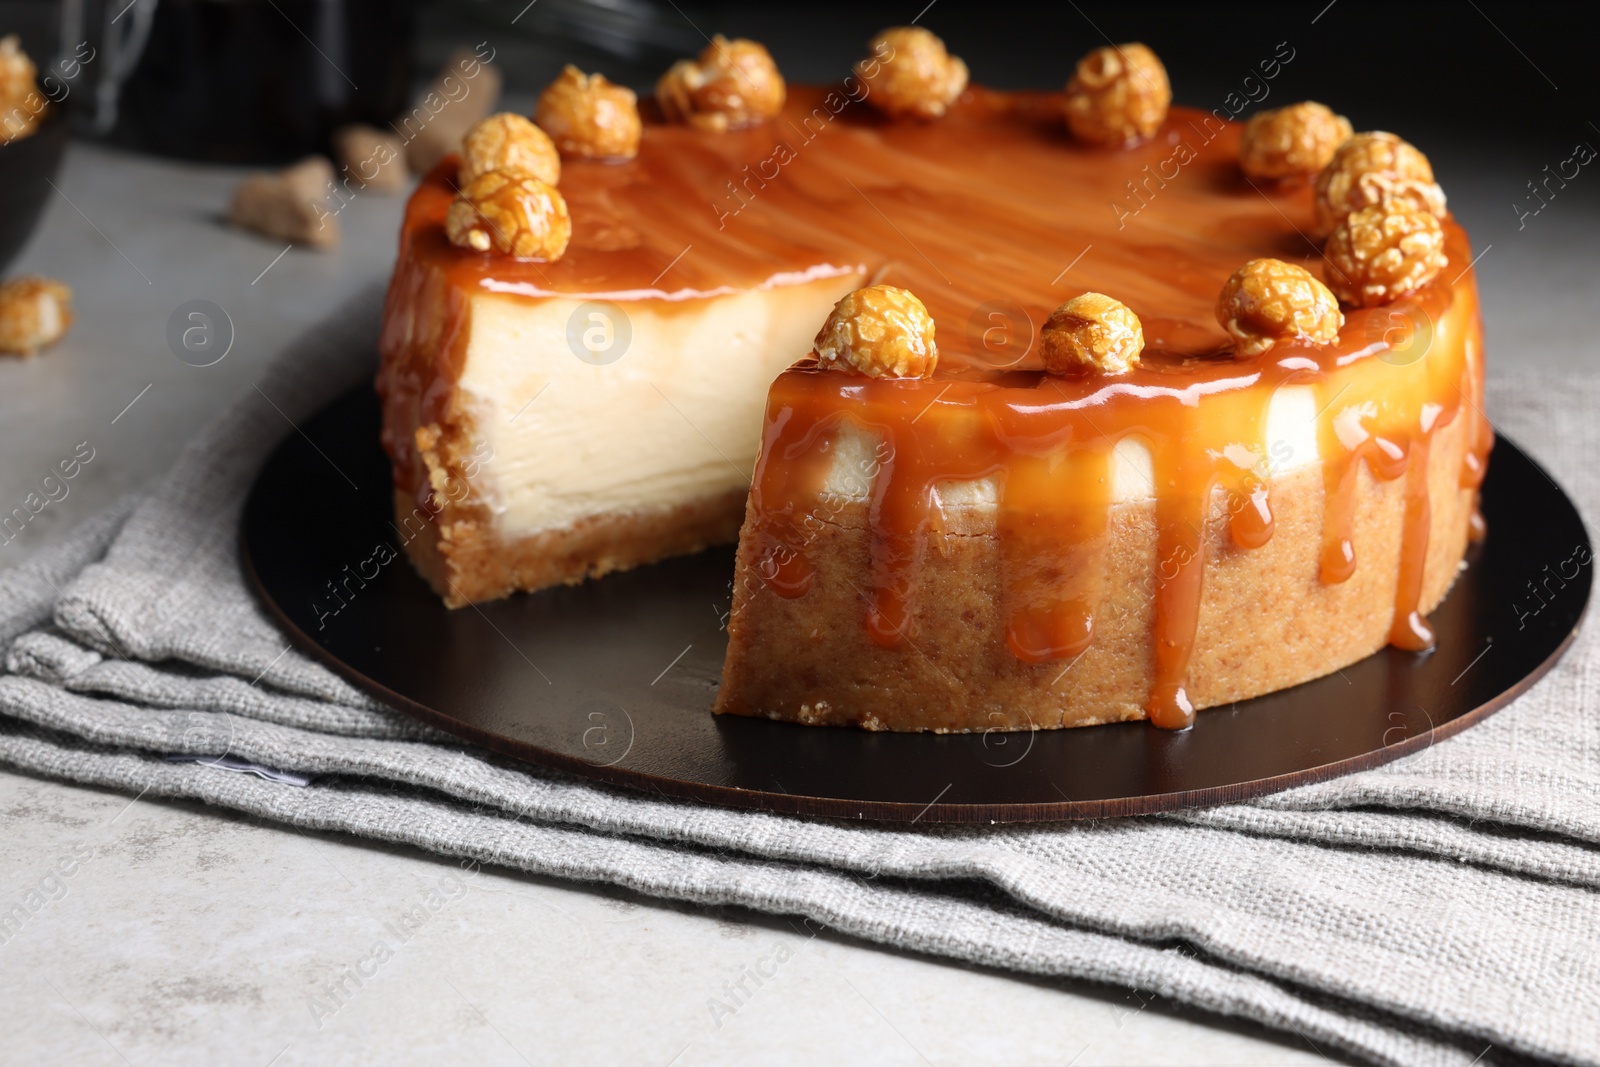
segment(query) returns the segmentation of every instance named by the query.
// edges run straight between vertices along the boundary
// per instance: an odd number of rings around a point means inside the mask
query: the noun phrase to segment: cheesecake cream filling
[[[471,296],[470,335],[457,394],[489,453],[472,482],[475,494],[492,512],[500,536],[512,539],[568,527],[589,516],[656,511],[748,487],[759,444],[768,388],[780,372],[809,353],[816,330],[838,300],[863,282],[852,274],[692,300],[646,300],[612,303],[480,293]]]

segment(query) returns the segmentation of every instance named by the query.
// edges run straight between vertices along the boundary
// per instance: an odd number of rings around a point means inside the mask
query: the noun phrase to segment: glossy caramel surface
[[[454,160],[448,160],[425,179],[408,206],[402,239],[412,258],[448,272],[455,287],[540,296],[561,295],[650,302],[680,300],[831,274],[851,274],[912,289],[932,312],[948,370],[967,360],[1011,366],[1026,346],[1027,327],[998,304],[1021,310],[1036,325],[1067,298],[1092,288],[1131,306],[1143,322],[1149,361],[1224,353],[1232,349],[1212,310],[1223,280],[1246,259],[1269,254],[1322,273],[1320,252],[1309,239],[1310,185],[1253,186],[1236,167],[1239,128],[1198,110],[1176,108],[1154,140],[1132,148],[1098,149],[1072,141],[1062,122],[1060,93],[1002,93],[975,87],[939,122],[891,121],[836,90],[793,86],[782,116],[759,126],[720,135],[657,122],[646,126],[638,158],[621,164],[567,161],[560,188],[572,214],[573,240],[561,261],[545,263],[452,247],[443,236],[443,217],[454,192]],[[1354,313],[1344,335],[1351,350],[1366,346],[1372,311]]]

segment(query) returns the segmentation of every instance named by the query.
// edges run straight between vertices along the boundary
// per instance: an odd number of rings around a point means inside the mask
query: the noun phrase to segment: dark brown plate
[[[731,586],[732,548],[718,549],[590,582],[450,612],[406,562],[391,516],[390,475],[378,442],[379,406],[368,389],[339,398],[282,443],[265,465],[246,505],[242,526],[243,563],[264,604],[300,647],[395,708],[494,751],[619,785],[720,804],[845,818],[937,822],[1037,821],[1140,814],[1243,799],[1375,766],[1449,736],[1507,704],[1552,666],[1572,640],[1591,594],[1590,541],[1575,507],[1541,468],[1503,437],[1495,448],[1481,504],[1491,532],[1432,619],[1439,648],[1426,656],[1386,650],[1325,678],[1237,705],[1200,712],[1195,729],[1173,734],[1137,722],[1071,730],[948,736],[874,733],[712,715],[708,710],[721,670]]]

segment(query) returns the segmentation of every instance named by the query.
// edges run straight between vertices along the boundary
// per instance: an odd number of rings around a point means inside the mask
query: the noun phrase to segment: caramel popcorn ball
[[[64,336],[74,319],[70,308],[71,290],[65,284],[41,277],[19,277],[0,285],[0,353],[30,357],[40,349],[52,345]]]
[[[930,376],[938,361],[934,322],[923,303],[908,290],[886,285],[876,285],[853,291],[838,302],[813,343],[816,356],[823,367],[875,378],[918,378]]]
[[[872,56],[857,63],[856,72],[868,86],[867,101],[889,116],[908,115],[923,119],[940,118],[967,86],[968,68],[962,59],[949,55],[943,40],[922,27],[899,27],[884,30],[869,43]]]
[[[1341,301],[1356,308],[1386,304],[1419,288],[1431,281],[1447,263],[1443,231],[1436,217],[1401,201],[1393,201],[1349,214],[1329,238],[1325,249],[1328,285]]]
[[[29,135],[34,131],[43,113],[45,102],[37,90],[35,65],[21,48],[18,36],[13,34],[0,38],[0,144]]]
[[[1332,292],[1304,268],[1276,259],[1262,258],[1249,261],[1229,277],[1220,294],[1216,308],[1216,318],[1226,332],[1237,341],[1240,354],[1252,356],[1268,351],[1280,340],[1298,340],[1315,344],[1328,344],[1336,339],[1345,319]]]
[[[1135,313],[1121,302],[1099,293],[1086,292],[1064,303],[1052,313],[1042,329],[1040,354],[1046,370],[1052,374],[1065,376],[1085,372],[1124,374],[1139,363],[1144,341],[1141,322]]]
[[[562,155],[580,159],[630,159],[636,156],[641,135],[641,125],[635,93],[626,87],[616,85],[598,73],[587,75],[568,64],[559,77],[544,90],[536,104],[535,121],[550,136]]]
[[[1140,42],[1097,48],[1079,60],[1073,77],[1067,86],[1066,119],[1073,134],[1081,140],[1100,145],[1126,145],[1151,137],[1165,119],[1171,102],[1171,89],[1165,68],[1153,51]]]
[[[446,232],[451,243],[481,251],[493,250],[518,257],[553,262],[563,256],[571,235],[571,223],[566,203],[558,190],[539,179],[521,173],[495,170],[479,176],[462,188],[456,200],[449,207],[446,218]]]
[[[785,101],[786,85],[767,49],[757,42],[744,39],[730,40],[717,34],[695,60],[682,60],[674,64],[658,81],[655,95],[667,119],[718,132],[754,125],[776,115]]]
[[[1440,218],[1446,217],[1445,194],[1435,182],[1431,165],[1423,153],[1396,135],[1384,131],[1355,134],[1342,144],[1317,179],[1315,190],[1316,225],[1319,235],[1326,236],[1351,212],[1392,200],[1403,200]]]
[[[531,176],[548,185],[558,185],[560,177],[560,157],[549,135],[524,116],[512,113],[500,113],[483,118],[469,130],[462,142],[459,182],[464,186],[491,169]]]
[[[1315,174],[1328,165],[1339,146],[1352,135],[1352,128],[1348,120],[1319,103],[1308,101],[1256,114],[1245,125],[1239,147],[1239,163],[1245,174],[1254,179],[1275,179]]]

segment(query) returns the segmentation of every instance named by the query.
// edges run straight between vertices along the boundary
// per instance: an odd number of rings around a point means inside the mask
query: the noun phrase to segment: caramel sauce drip
[[[1474,543],[1482,541],[1487,535],[1487,523],[1478,506],[1475,504],[1469,519],[1469,539]]]
[[[1411,651],[1431,650],[1435,643],[1435,633],[1419,612],[1430,520],[1428,464],[1431,433],[1424,433],[1416,438],[1408,448],[1403,522],[1394,612],[1389,641],[1392,646]]]
[[[724,135],[647,121],[638,158],[621,165],[565,161],[561,186],[573,219],[573,242],[560,262],[539,263],[452,247],[442,232],[456,165],[451,158],[424,179],[408,205],[381,341],[385,439],[398,486],[426,491],[406,428],[443,418],[466,350],[468,296],[481,291],[528,299],[605,299],[663,314],[711,296],[843,275],[910,288],[938,323],[939,373],[929,380],[868,381],[802,364],[779,377],[770,394],[747,535],[760,539],[759,575],[779,596],[803,596],[815,580],[806,546],[855,497],[834,495],[828,478],[846,422],[880,442],[869,471],[855,471],[873,535],[863,623],[867,638],[887,647],[912,639],[918,566],[948,536],[942,484],[994,479],[1010,652],[1023,662],[1047,665],[1079,656],[1093,641],[1118,442],[1137,439],[1148,450],[1157,528],[1150,719],[1176,729],[1194,720],[1184,685],[1203,591],[1208,527],[1222,499],[1230,543],[1246,552],[1269,543],[1274,529],[1266,473],[1278,462],[1266,433],[1271,397],[1283,385],[1308,386],[1317,394],[1316,437],[1327,489],[1321,577],[1342,582],[1358,567],[1349,531],[1362,468],[1378,479],[1406,479],[1406,505],[1392,639],[1404,648],[1432,640],[1417,611],[1428,528],[1426,465],[1431,434],[1467,409],[1472,423],[1460,484],[1477,487],[1494,438],[1482,410],[1482,365],[1475,284],[1466,234],[1446,220],[1448,275],[1393,308],[1350,311],[1338,343],[1321,349],[1286,342],[1255,358],[1240,358],[1212,315],[1224,279],[1249,257],[1274,256],[1322,273],[1320,251],[1310,242],[1311,188],[1302,182],[1255,188],[1237,171],[1238,126],[1180,107],[1152,140],[1127,150],[1086,147],[1066,135],[1059,93],[1001,93],[974,86],[941,122],[893,122],[836,89],[791,86],[786,109],[774,121]],[[1114,295],[1142,318],[1147,345],[1142,366],[1118,379],[1046,377],[1030,352],[1036,330],[1060,302],[1087,289]]]
[[[1494,443],[1494,430],[1483,410],[1485,379],[1482,372],[1482,318],[1475,313],[1467,340],[1466,360],[1476,368],[1468,377],[1463,394],[1464,401],[1470,410],[1467,416],[1470,420],[1467,448],[1463,460],[1460,485],[1474,491],[1474,501],[1469,523],[1469,539],[1475,543],[1483,540],[1487,534],[1487,525],[1477,501],[1478,491],[1486,474],[1488,458]]]

